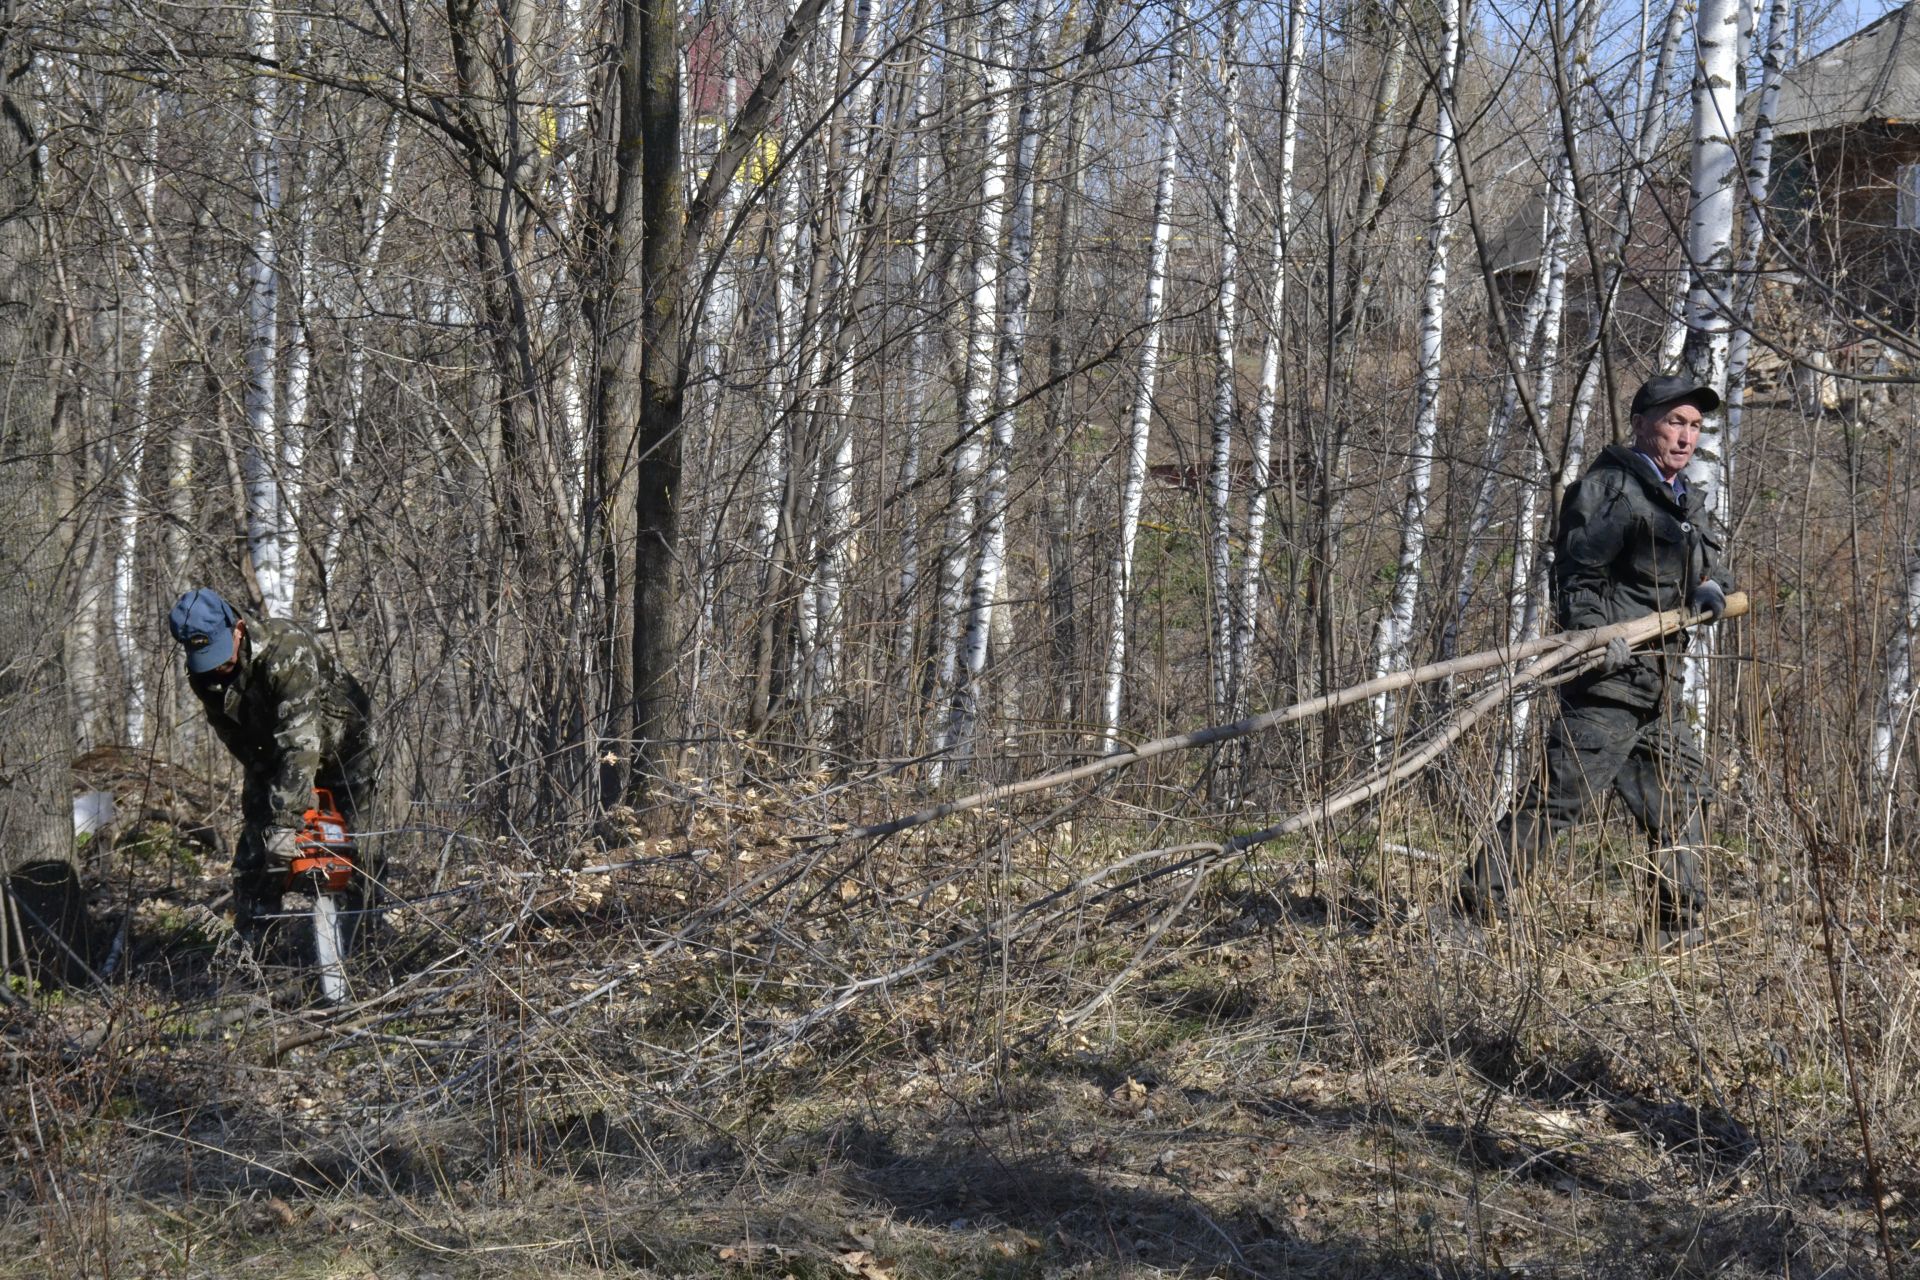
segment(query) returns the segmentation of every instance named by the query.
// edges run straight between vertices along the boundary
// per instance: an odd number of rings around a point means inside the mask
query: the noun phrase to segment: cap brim
[[[209,642],[205,647],[188,651],[186,660],[189,673],[195,675],[203,674],[224,665],[233,657],[234,643],[231,630],[209,636]]]
[[[1681,389],[1658,398],[1641,401],[1641,396],[1636,396],[1637,405],[1629,408],[1634,415],[1649,414],[1675,404],[1691,404],[1705,414],[1710,414],[1721,408],[1722,398],[1710,385],[1685,386],[1683,382]],[[1643,386],[1642,395],[1647,390]]]

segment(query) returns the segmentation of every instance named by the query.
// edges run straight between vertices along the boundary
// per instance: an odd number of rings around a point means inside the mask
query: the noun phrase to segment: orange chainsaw
[[[313,805],[303,814],[303,826],[295,835],[296,855],[289,868],[286,890],[310,894],[313,902],[311,943],[312,955],[324,1003],[339,1004],[350,995],[345,965],[364,905],[363,886],[356,885],[357,851],[354,838],[328,789],[315,788]]]
[[[286,888],[317,893],[342,893],[350,888],[355,868],[356,845],[330,791],[318,787],[314,791],[314,804],[303,814],[303,827],[295,834],[296,855],[290,866]]]

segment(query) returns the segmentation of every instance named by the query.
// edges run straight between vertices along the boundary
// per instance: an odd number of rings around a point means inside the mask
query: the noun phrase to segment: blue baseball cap
[[[190,674],[198,675],[222,666],[234,656],[233,630],[241,615],[218,593],[210,588],[196,588],[185,593],[176,601],[169,615],[169,625],[173,636],[186,650],[187,668]]]

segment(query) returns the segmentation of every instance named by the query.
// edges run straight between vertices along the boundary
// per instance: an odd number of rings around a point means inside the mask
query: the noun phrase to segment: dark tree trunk
[[[598,296],[595,301],[599,354],[595,394],[596,508],[605,611],[600,623],[608,686],[600,794],[603,806],[643,795],[670,765],[677,652],[679,492],[682,472],[684,391],[688,374],[686,320],[697,311],[696,252],[730,182],[756,145],[801,47],[818,23],[825,0],[803,0],[689,202],[681,146],[679,7],[661,0],[621,0],[615,169],[611,205],[600,220]]]
[[[86,920],[73,854],[70,782],[73,735],[61,649],[63,560],[48,496],[52,491],[51,316],[47,296],[37,165],[37,111],[32,100],[31,53],[25,46],[15,5],[0,0],[0,163],[0,370],[0,509],[9,514],[0,535],[0,593],[8,603],[0,612],[0,872],[5,878],[0,904],[0,969],[26,967],[73,977],[84,971]]]
[[[681,100],[677,2],[649,0],[638,10],[639,64],[637,70],[642,156],[641,203],[642,381],[635,482],[635,555],[632,654],[636,763],[650,779],[659,777],[670,761],[676,645],[678,499],[682,470],[686,336],[684,330],[690,261],[681,142]]]

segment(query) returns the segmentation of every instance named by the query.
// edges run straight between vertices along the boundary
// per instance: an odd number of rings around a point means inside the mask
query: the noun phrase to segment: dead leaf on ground
[[[1117,1112],[1124,1115],[1135,1115],[1144,1107],[1149,1091],[1148,1087],[1130,1075],[1122,1084],[1117,1086],[1107,1094],[1107,1103]]]
[[[891,1276],[880,1264],[871,1251],[862,1249],[844,1252],[836,1256],[835,1262],[847,1275],[860,1278],[860,1280],[892,1280]]]

